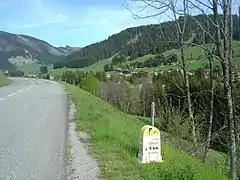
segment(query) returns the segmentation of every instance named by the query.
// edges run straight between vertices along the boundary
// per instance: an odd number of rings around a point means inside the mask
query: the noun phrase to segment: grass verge
[[[75,120],[77,126],[76,131],[83,131],[88,133],[90,137],[89,143],[90,149],[90,153],[96,157],[101,171],[100,179],[105,180],[160,180],[209,180],[216,179],[220,180],[227,179],[222,170],[216,169],[209,165],[201,163],[200,161],[189,156],[183,152],[175,150],[168,142],[162,143],[162,152],[164,163],[161,164],[155,163],[144,165],[139,164],[136,157],[138,151],[139,133],[139,129],[146,123],[144,118],[139,117],[126,114],[114,108],[107,103],[72,85],[66,85],[66,87],[72,96],[73,101],[76,106]]]
[[[2,72],[1,70],[0,72],[0,87],[8,85],[11,83],[11,80],[6,77]]]

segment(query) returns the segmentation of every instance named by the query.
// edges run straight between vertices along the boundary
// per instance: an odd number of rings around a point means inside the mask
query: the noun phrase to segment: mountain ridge
[[[67,45],[64,47],[56,47],[45,41],[28,35],[11,33],[4,31],[0,31],[0,69],[5,70],[7,70],[16,69],[19,64],[32,63],[48,64],[52,64],[55,62],[63,59],[68,55],[80,49],[77,47],[73,47],[73,48]]]
[[[178,31],[174,21],[168,21],[158,24],[143,25],[136,27],[130,27],[126,29],[121,31],[110,36],[104,40],[89,45],[82,48],[81,49],[70,54],[62,61],[54,64],[55,69],[64,67],[75,68],[82,68],[87,67],[102,60],[107,59],[111,57],[115,54],[120,52],[131,60],[150,54],[160,54],[168,50],[175,49],[179,49],[179,43],[175,40],[178,38],[176,32]],[[198,27],[197,23],[191,19],[193,18],[199,22],[202,26],[207,28],[207,20],[213,18],[213,14],[207,15],[200,14],[192,17],[188,16],[188,19],[186,23],[186,29],[184,35],[184,41],[189,41],[190,38],[195,44],[207,43],[211,41],[209,35],[214,33],[214,27],[209,28],[210,32],[203,35],[202,31]],[[233,15],[233,39],[240,41],[240,19],[237,15]],[[181,24],[183,23],[182,18],[184,17],[179,17],[177,21]],[[222,15],[219,15],[219,18],[222,18]]]

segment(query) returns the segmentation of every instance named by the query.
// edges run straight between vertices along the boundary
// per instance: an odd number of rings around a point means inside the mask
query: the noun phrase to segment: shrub
[[[80,87],[84,90],[95,95],[97,94],[100,86],[100,82],[97,78],[90,74],[87,75],[87,76],[83,78],[81,82]]]

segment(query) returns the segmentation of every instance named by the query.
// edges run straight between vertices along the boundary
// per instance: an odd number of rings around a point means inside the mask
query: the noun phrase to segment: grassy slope
[[[50,75],[55,76],[61,75],[63,72],[70,70],[74,71],[78,69],[79,68],[62,68],[60,69],[50,69],[49,72]]]
[[[66,70],[71,70],[92,71],[94,72],[99,71],[103,71],[104,65],[111,63],[112,58],[116,55],[113,55],[113,56],[107,59],[102,60],[99,62],[93,64],[85,68],[69,68],[55,69],[51,71],[50,70],[50,74],[55,75],[59,75],[63,72],[68,71]],[[178,68],[178,66],[170,65],[166,65],[168,66],[162,66],[147,68],[140,68],[136,69],[137,71],[144,70],[150,72],[151,72],[154,70],[166,70]],[[197,56],[201,55],[201,49],[194,47],[192,48],[187,48],[186,51],[186,56],[189,57],[192,51],[193,55],[194,53],[193,57],[199,57]],[[126,65],[134,62],[141,62],[145,61],[149,58],[151,57],[155,57],[155,55],[150,54],[148,55],[147,55],[140,57],[137,58],[132,61],[127,61]],[[199,67],[200,67],[201,62],[195,62],[189,65],[190,70],[191,69],[195,69]],[[167,51],[163,54],[168,55],[172,53],[176,53],[179,56],[180,56],[179,50],[170,50],[172,51]],[[179,58],[181,57],[177,57]]]
[[[30,63],[28,64],[19,65],[18,68],[24,72],[24,73],[29,74],[36,74],[37,70],[38,72],[41,66],[40,64]]]
[[[103,71],[105,65],[111,63],[112,59],[114,56],[111,57],[107,59],[101,60],[101,61],[91,65],[92,66],[85,67],[87,68],[82,68],[82,70],[87,71],[93,71],[94,72],[99,71]]]
[[[4,76],[5,75],[1,72],[3,71],[0,71],[0,87],[7,85],[11,83],[11,80]]]
[[[37,74],[37,72],[39,72],[41,65],[42,64],[32,63],[27,63],[29,64],[19,65],[18,68],[26,74]],[[48,70],[51,71],[52,71],[52,67],[50,66],[48,66]]]
[[[194,70],[202,66],[204,62],[203,57],[204,59],[204,53],[202,49],[198,47],[189,47],[185,49],[185,55],[186,59],[188,59],[192,56],[193,59],[200,59],[195,61],[189,62],[189,70]],[[179,68],[179,66],[175,65],[165,65],[167,66],[162,66],[147,68],[141,68],[137,70],[145,70],[149,72],[155,70],[166,70]],[[162,53],[166,56],[174,53],[175,54],[177,55],[179,60],[180,60],[180,52],[181,51],[173,49],[175,50],[171,50],[167,51],[164,53]],[[141,58],[144,60],[146,60],[148,55],[147,54],[146,58]]]
[[[72,94],[73,100],[77,108],[77,111],[75,115],[75,119],[77,126],[77,131],[84,131],[89,133],[90,137],[90,152],[95,155],[98,161],[101,171],[100,179],[109,180],[113,179],[116,180],[153,180],[166,179],[177,180],[182,179],[186,180],[191,179],[207,180],[218,179],[218,180],[227,179],[221,171],[219,167],[215,169],[209,165],[204,164],[193,158],[183,153],[173,149],[169,142],[164,142],[162,145],[162,152],[164,163],[158,164],[141,165],[137,162],[136,155],[138,150],[139,134],[138,135],[140,129],[149,119],[134,116],[123,113],[97,98],[92,96],[78,88],[67,84],[68,91]]]
[[[200,59],[190,62],[189,63],[189,70],[194,70],[200,67],[204,64],[208,63],[204,56],[204,50],[199,47],[189,47],[185,49],[185,57],[188,59],[192,56],[193,59]],[[94,72],[98,71],[102,71],[104,67],[104,65],[110,63],[113,56],[112,57],[100,61],[100,64],[99,62],[85,68],[79,68],[78,70],[88,71],[92,71]],[[154,70],[166,70],[179,68],[179,66],[175,65],[168,65],[166,66],[162,66],[147,68],[140,68],[136,69],[137,71],[144,70],[150,72]],[[237,65],[240,65],[240,43],[235,41],[233,44],[234,53],[239,55],[239,57],[234,59],[234,63]],[[52,70],[49,72],[53,75],[59,75],[63,72],[67,70],[76,70],[76,67],[75,69],[67,68],[63,68],[61,69]],[[156,55],[153,55],[149,54],[142,57],[136,58],[136,59],[132,61],[128,61],[127,64],[129,64],[133,62],[142,61],[146,61],[149,57],[153,57]],[[180,60],[180,51],[178,50],[171,50],[165,52],[164,55],[168,55],[174,53],[178,55],[178,59]],[[219,61],[214,63],[219,64]]]
[[[60,75],[64,72],[69,70],[76,71],[74,70],[87,71],[91,71],[95,72],[99,71],[103,71],[105,65],[109,63],[111,63],[111,61],[113,57],[113,56],[110,58],[102,60],[99,62],[93,64],[85,68],[67,68],[55,69],[51,69],[49,72],[50,74],[54,76],[59,75]]]
[[[185,55],[186,59],[190,59],[191,55],[192,57],[192,59],[200,59],[198,60],[197,60],[189,62],[189,70],[194,70],[200,67],[205,63],[205,64],[208,63],[208,62],[205,57],[204,51],[202,48],[198,47],[187,47],[185,50]],[[235,57],[234,59],[234,63],[237,65],[240,65],[240,42],[234,41],[233,44],[234,55],[239,55],[239,57]],[[178,66],[169,65],[167,66],[147,68],[143,68],[138,70],[142,70],[142,69],[150,72],[151,71],[159,69],[160,70],[165,70],[178,68]],[[178,50],[171,50],[165,52],[164,55],[168,55],[174,53],[178,55],[178,59],[180,60],[180,51]],[[138,58],[135,60],[133,61],[143,61],[147,60],[148,57],[149,59],[149,55],[147,55],[140,58]],[[214,63],[220,65],[219,61]]]
[[[146,56],[139,57],[131,61],[127,61],[127,64],[131,64],[131,63],[144,61],[150,58],[150,57],[154,57],[157,55],[147,54],[149,55],[144,55]]]

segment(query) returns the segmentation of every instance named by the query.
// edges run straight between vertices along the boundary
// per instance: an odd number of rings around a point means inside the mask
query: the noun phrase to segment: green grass
[[[151,72],[155,70],[162,70],[166,71],[167,70],[179,68],[175,65],[165,65],[165,66],[151,67],[147,68],[149,67],[141,68],[134,69],[137,71],[142,71]]]
[[[101,171],[100,179],[105,180],[157,180],[161,179],[178,180],[211,180],[215,179],[220,180],[227,179],[223,172],[222,168],[218,168],[216,169],[212,166],[202,163],[198,160],[189,156],[183,152],[174,149],[170,142],[166,141],[162,142],[162,152],[164,163],[155,163],[144,165],[139,164],[136,157],[138,151],[139,131],[142,126],[150,122],[148,118],[139,117],[126,114],[114,108],[107,103],[74,86],[66,85],[67,89],[70,93],[76,106],[77,111],[75,115],[75,119],[77,127],[76,131],[86,131],[90,136],[89,145],[91,154],[96,157]]]
[[[70,70],[72,71],[81,70],[80,68],[63,68],[59,69],[50,69],[49,72],[50,75],[55,76],[62,75],[62,73],[63,73]]]
[[[84,68],[79,68],[79,70],[86,71],[90,71],[94,72],[94,73],[98,71],[102,71],[104,70],[104,66],[107,64],[111,63],[114,56],[118,54],[120,52],[116,53],[112,56],[110,58],[104,59],[89,66]]]
[[[0,71],[0,87],[8,85],[11,83],[11,80],[9,79],[5,76],[4,75],[2,71]]]
[[[19,65],[18,68],[24,72],[24,73],[29,74],[36,74],[37,70],[38,72],[41,66],[41,64],[30,63],[28,64]]]
[[[50,75],[57,76],[62,74],[63,72],[71,70],[69,71],[77,71],[75,70],[84,71],[91,71],[93,72],[102,71],[104,70],[104,66],[109,63],[111,63],[111,61],[113,57],[113,56],[110,58],[102,60],[99,62],[93,64],[85,68],[66,68],[56,69],[52,69],[49,71]]]
[[[40,70],[41,64],[33,63],[29,63],[27,64],[19,65],[18,68],[19,69],[25,73],[26,74],[37,74]],[[52,67],[50,66],[48,66],[48,70],[51,71]]]
[[[156,55],[149,54],[141,57],[139,57],[131,61],[127,61],[127,64],[130,64],[136,62],[143,62],[150,58],[151,57],[155,57]]]
[[[198,47],[188,47],[186,48],[185,49],[185,57],[187,61],[189,70],[195,70],[201,67],[203,67],[203,65],[208,63],[207,59],[205,57],[204,51],[202,48]],[[240,44],[238,41],[234,41],[233,43],[234,57],[233,61],[235,65],[240,65]],[[154,70],[167,70],[179,68],[179,66],[175,65],[165,65],[167,66],[162,66],[146,68],[141,68],[137,69],[137,71],[142,70],[144,70],[148,72],[152,72]],[[175,54],[177,55],[179,60],[180,60],[180,51],[176,49],[172,49],[174,50],[170,50],[163,53],[166,56],[174,53]],[[154,57],[154,55],[145,55],[145,56],[137,58],[133,61],[132,62],[138,61],[142,61],[142,62],[146,60],[150,57]],[[219,61],[217,61],[216,60],[215,65],[220,65]]]
[[[102,71],[104,70],[104,66],[107,64],[111,63],[113,56],[110,58],[102,60],[99,62],[93,64],[85,68],[83,68],[80,70],[87,71],[94,71],[92,72]]]
[[[185,56],[188,62],[189,66],[188,65],[189,70],[194,70],[201,67],[206,61],[204,58],[204,51],[199,47],[188,47],[186,48],[185,49]],[[144,70],[148,72],[152,72],[154,70],[164,70],[177,69],[180,67],[177,65],[167,65],[163,66],[153,67],[147,68],[149,67],[143,68],[138,68],[137,71],[142,70]],[[175,54],[177,55],[179,60],[180,60],[180,51],[176,49],[172,49],[174,50],[170,50],[163,53],[166,57],[167,56],[171,54]],[[137,58],[137,59],[133,61],[142,61],[142,62],[146,60],[150,57],[154,57],[156,55],[145,55],[145,56]],[[191,61],[191,57],[193,59],[198,59],[194,61]]]

